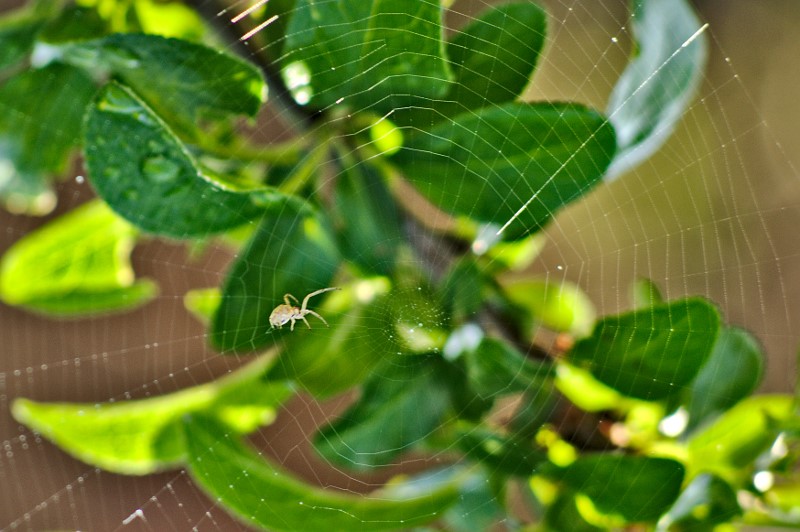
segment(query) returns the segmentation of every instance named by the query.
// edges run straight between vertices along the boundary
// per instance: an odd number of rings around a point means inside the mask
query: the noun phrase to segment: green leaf
[[[130,254],[136,239],[136,232],[131,225],[119,218],[103,203],[95,200],[69,212],[19,240],[7,251],[0,262],[0,297],[5,303],[44,313],[62,316],[72,316],[127,309],[143,304],[155,297],[157,289],[155,284],[147,280],[136,282],[130,262]]]
[[[543,386],[545,381],[552,378],[555,373],[552,364],[530,359],[506,343],[492,338],[484,338],[475,350],[468,351],[465,355],[470,386],[483,397],[492,398],[515,393],[525,392],[532,388],[537,388]]]
[[[52,177],[65,171],[69,155],[80,139],[80,123],[84,110],[95,90],[92,80],[78,69],[63,64],[53,64],[37,70],[28,70],[11,78],[0,87],[0,199],[10,211],[41,215],[50,212],[55,205],[55,197],[48,184]]]
[[[56,49],[64,61],[92,70],[101,69],[109,72],[129,86],[174,127],[194,131],[197,120],[207,116],[208,112],[238,114],[253,116],[258,112],[266,94],[265,83],[259,70],[250,63],[220,51],[182,40],[142,34],[114,34],[100,39],[67,43]]]
[[[277,343],[288,334],[303,335],[308,333],[302,321],[292,332],[288,327],[272,329],[268,318],[275,307],[284,303],[283,296],[288,293],[302,300],[306,294],[329,286],[339,263],[339,255],[326,222],[312,207],[295,198],[288,198],[269,205],[264,212],[258,229],[231,268],[223,286],[221,303],[213,319],[210,332],[212,345],[223,351],[254,350],[266,345]],[[309,308],[314,309],[320,298],[309,302]]]
[[[90,107],[85,119],[85,158],[92,184],[99,195],[119,214],[141,229],[152,233],[180,238],[198,237],[231,229],[261,216],[265,205],[282,197],[271,188],[239,185],[224,181],[199,166],[181,142],[153,111],[128,88],[113,81],[105,86]]]
[[[713,532],[716,525],[728,522],[743,512],[738,503],[736,493],[730,485],[718,477],[708,474],[703,474],[694,478],[690,484],[686,487],[670,510],[659,523],[658,530],[663,531],[690,532]]]
[[[738,482],[751,471],[755,459],[772,445],[781,430],[781,424],[795,415],[792,395],[764,395],[750,397],[738,403],[726,412],[705,429],[692,435],[688,442],[689,462],[692,473],[703,472],[712,472],[732,482]]]
[[[355,469],[366,469],[389,464],[400,454],[412,448],[437,428],[450,405],[448,390],[442,385],[441,366],[431,357],[390,356],[385,357],[385,363],[365,383],[359,401],[349,409],[336,421],[321,430],[314,439],[315,449],[328,461]]]
[[[655,283],[648,279],[641,278],[634,281],[631,285],[631,298],[634,308],[646,308],[665,302],[660,291]]]
[[[328,531],[375,530],[388,530],[415,526],[438,518],[444,510],[453,504],[458,496],[457,480],[447,479],[442,482],[417,486],[413,482],[406,491],[403,485],[360,496],[344,495],[305,484],[288,475],[254,451],[247,448],[221,426],[203,418],[188,418],[185,423],[190,472],[197,483],[216,501],[220,502],[246,523],[271,530],[290,531],[324,530]]]
[[[185,308],[204,324],[208,325],[219,307],[221,300],[221,293],[218,287],[211,287],[213,288],[197,289],[188,291],[184,297],[184,304]]]
[[[706,300],[699,298],[689,298],[601,319],[595,327],[592,335],[577,342],[569,354],[569,359],[572,364],[589,369],[598,380],[628,396],[649,400],[662,399],[681,390],[693,380],[702,366],[710,356],[720,328],[720,316],[715,307]]]
[[[46,50],[50,49],[42,44],[53,45],[61,43],[66,43],[77,40],[86,40],[103,37],[110,31],[106,21],[101,18],[96,9],[72,5],[66,7],[54,18],[46,23],[37,37],[39,47]]]
[[[448,532],[469,532],[493,530],[516,530],[517,521],[514,517],[510,516],[504,507],[503,493],[498,494],[498,490],[492,484],[493,478],[480,470],[468,478],[461,486],[459,499],[456,504],[448,509],[442,519]]]
[[[541,228],[559,208],[583,195],[597,183],[610,161],[615,149],[614,130],[601,115],[577,104],[521,104],[511,103],[459,115],[430,129],[407,136],[404,147],[391,158],[403,171],[406,177],[433,203],[447,211],[467,216],[477,221],[499,227],[509,223],[502,236],[513,239],[522,237]]]
[[[696,427],[705,420],[725,411],[752,393],[760,383],[763,372],[763,356],[761,348],[754,337],[742,329],[727,327],[722,330],[709,359],[699,372],[688,393],[685,401],[689,415],[689,427]]]
[[[130,5],[135,9],[137,20],[143,33],[185,39],[199,42],[206,33],[203,21],[196,11],[188,6],[178,3],[163,3],[156,0],[138,0]]]
[[[13,13],[0,20],[0,70],[10,67],[18,63],[30,53],[43,22],[40,18],[32,16],[26,11]]]
[[[220,380],[159,397],[129,401],[105,403],[40,403],[25,399],[16,399],[12,406],[12,413],[17,421],[44,435],[70,454],[87,463],[114,472],[133,475],[142,475],[178,466],[185,457],[185,444],[180,423],[181,417],[189,413],[203,412],[221,419],[230,430],[249,432],[261,425],[272,421],[276,414],[275,409],[293,392],[286,383],[260,384],[260,377],[272,361],[271,357],[263,357],[251,364]]]
[[[534,279],[524,279],[503,284],[504,292],[510,301],[524,308],[535,321],[554,331],[567,332],[580,337],[590,333],[594,324],[596,313],[593,304],[582,290],[574,284],[569,282],[554,283],[546,280]]]
[[[342,253],[368,272],[383,275],[390,275],[394,269],[398,248],[404,240],[402,230],[400,213],[380,174],[372,167],[365,163],[353,166],[348,166],[338,178],[335,193],[335,205],[334,220]]]
[[[577,532],[600,532],[604,530],[587,522],[578,510],[574,494],[568,492],[562,494],[550,505],[547,508],[544,520],[547,528],[544,529],[548,532],[560,532],[564,531]]]
[[[704,35],[700,34],[701,25],[687,0],[632,0],[631,23],[636,40],[633,58],[617,83],[610,97],[607,112],[616,131],[619,150],[607,174],[607,179],[611,179],[630,169],[649,157],[662,146],[689,105],[701,81],[707,55],[707,43]]]
[[[547,459],[547,454],[541,450],[533,447],[530,439],[503,436],[481,426],[464,423],[460,423],[456,430],[455,437],[458,447],[474,460],[483,464],[492,471],[514,476],[531,476]]]
[[[441,300],[446,312],[452,316],[452,320],[458,323],[473,318],[480,310],[483,303],[483,287],[486,282],[483,273],[472,257],[464,257],[453,264],[442,282],[441,289]]]
[[[408,2],[401,0],[364,0],[359,2],[299,0],[288,24],[283,61],[284,67],[290,67],[287,79],[290,88],[306,81],[299,78],[307,76],[308,103],[316,108],[332,107],[341,101],[357,110],[369,110],[381,114],[408,105],[430,105],[431,99],[443,98],[449,85],[450,73],[442,52],[441,6],[433,1]],[[292,76],[292,70],[304,76]]]
[[[397,352],[397,346],[388,333],[391,329],[386,303],[388,284],[380,279],[360,281],[331,296],[318,310],[330,324],[329,328],[321,326],[284,338],[281,358],[267,375],[268,380],[292,380],[318,398],[329,397],[362,383],[381,361]],[[350,300],[345,306],[340,303],[345,297]]]
[[[673,459],[604,454],[597,454],[580,458],[568,467],[562,477],[563,482],[572,489],[587,496],[592,502],[597,511],[607,515],[620,516],[628,522],[645,522],[654,521],[669,509],[679,494],[685,471],[682,464]]]

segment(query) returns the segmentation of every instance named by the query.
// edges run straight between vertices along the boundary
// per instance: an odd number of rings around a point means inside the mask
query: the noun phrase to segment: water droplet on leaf
[[[141,170],[144,176],[150,180],[157,183],[165,183],[173,180],[179,175],[180,167],[178,163],[162,155],[153,155],[145,159],[142,163]]]

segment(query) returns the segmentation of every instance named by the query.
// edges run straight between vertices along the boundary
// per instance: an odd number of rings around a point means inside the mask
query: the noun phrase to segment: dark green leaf
[[[344,104],[382,114],[396,108],[411,105],[430,105],[430,101],[445,96],[451,75],[442,53],[441,8],[437,0],[410,2],[402,0],[365,0],[357,2],[342,0],[320,2],[316,0],[299,0],[287,27],[283,63],[285,67],[293,66],[297,72],[309,75],[310,104],[317,108],[332,106],[343,100]],[[298,84],[289,77],[289,88]]]
[[[258,112],[266,94],[264,81],[259,71],[252,64],[217,50],[182,40],[142,34],[113,34],[101,39],[69,43],[62,46],[60,51],[64,60],[89,69],[103,69],[113,74],[141,95],[143,99],[173,126],[192,131],[196,121],[209,111],[253,116]]]
[[[271,329],[269,317],[274,308],[283,303],[283,295],[289,293],[302,300],[306,294],[329,286],[339,263],[339,254],[325,220],[310,206],[293,197],[267,206],[258,229],[229,271],[223,287],[221,304],[213,319],[210,332],[212,344],[222,351],[251,350],[277,342],[287,334],[303,335],[308,334],[302,321],[293,332],[286,326],[281,329]],[[309,301],[309,308],[314,309],[319,302],[319,298]]]
[[[589,498],[600,513],[611,515],[618,515],[629,522],[654,521],[666,511],[678,497],[685,472],[682,464],[672,459],[602,454],[598,454],[580,458],[567,468],[562,479],[567,486]]]
[[[559,208],[585,194],[600,178],[612,158],[615,148],[614,132],[609,123],[598,113],[576,104],[518,104],[512,103],[460,115],[431,129],[408,135],[404,146],[392,159],[403,171],[405,175],[430,201],[448,211],[470,217],[480,222],[500,226],[510,223],[502,235],[509,238],[518,238],[541,228]]]
[[[466,353],[467,370],[471,387],[482,396],[490,398],[527,391],[542,386],[546,381],[554,376],[554,368],[551,364],[538,361],[528,358],[504,342],[489,338],[484,338],[477,348]]]
[[[726,523],[742,513],[738,503],[736,493],[728,483],[718,477],[708,474],[701,474],[693,479],[691,483],[686,487],[659,525],[659,530],[679,532],[712,532],[718,524]]]
[[[49,45],[55,45],[61,43],[66,43],[78,40],[87,40],[101,37],[110,32],[105,20],[101,18],[96,9],[77,6],[67,6],[58,16],[47,22],[38,36],[38,40]]]
[[[89,464],[122,474],[141,475],[177,466],[186,457],[180,418],[191,412],[203,412],[221,419],[229,430],[249,432],[261,425],[272,421],[276,415],[275,408],[293,392],[285,383],[261,384],[260,377],[273,359],[263,358],[218,381],[179,391],[168,395],[140,400],[93,404],[65,403],[41,403],[19,398],[12,404],[12,412],[16,420],[39,432],[75,457]]]
[[[417,487],[413,481],[405,491],[403,485],[360,496],[343,495],[303,483],[288,475],[254,451],[245,447],[237,438],[215,423],[202,418],[189,418],[185,423],[190,473],[209,495],[239,516],[243,522],[271,530],[294,531],[323,530],[333,532],[384,530],[410,527],[437,519],[445,509],[453,504],[458,496],[457,479],[449,478],[439,483],[428,483]]]
[[[197,237],[228,230],[261,216],[265,205],[281,197],[273,189],[241,185],[223,181],[200,167],[185,147],[157,115],[128,88],[113,81],[101,91],[86,115],[85,158],[93,186],[101,197],[118,213],[138,227],[148,232],[180,238]]]
[[[543,382],[537,387],[532,388],[523,393],[518,406],[509,423],[509,429],[516,435],[520,437],[534,438],[542,426],[546,423],[553,421],[558,408],[560,396],[554,388],[554,383],[548,380]]]
[[[9,210],[34,214],[46,214],[55,206],[55,197],[47,185],[52,176],[65,171],[69,154],[79,141],[81,117],[95,90],[92,80],[78,69],[60,64],[53,64],[38,70],[28,70],[8,80],[0,89],[0,198]]]
[[[481,308],[483,301],[483,286],[485,282],[484,275],[476,263],[472,258],[468,257],[454,263],[442,283],[441,292],[441,299],[446,311],[450,314],[455,322],[462,322],[474,316]]]
[[[347,167],[338,178],[335,195],[335,223],[338,229],[339,239],[343,254],[368,272],[383,275],[392,274],[399,244],[403,241],[400,213],[381,176],[375,169],[366,164]]]
[[[365,280],[345,288],[345,292],[353,302],[334,311],[331,305],[324,305],[318,310],[330,324],[330,328],[321,326],[285,338],[281,357],[266,377],[272,380],[292,380],[317,397],[328,397],[358,385],[370,374],[378,363],[397,352],[397,347],[390,337],[391,328],[385,298],[377,295],[382,289],[380,281]],[[368,301],[354,301],[359,291],[363,294],[376,294]],[[341,294],[337,293],[327,301],[339,300]]]
[[[713,305],[701,298],[689,298],[600,319],[591,336],[577,342],[568,357],[572,363],[589,369],[598,380],[628,396],[649,400],[661,399],[679,391],[693,380],[710,355],[718,335],[720,324],[720,315]]]
[[[695,427],[708,418],[723,412],[753,392],[761,380],[763,369],[763,357],[761,349],[755,338],[742,329],[726,327],[722,330],[709,359],[699,372],[688,393],[686,400],[690,427]]]
[[[487,466],[490,470],[513,476],[530,476],[538,469],[541,464],[547,461],[547,454],[539,449],[533,447],[530,439],[503,436],[478,425],[460,424],[456,431],[455,440],[460,448],[471,458]]]
[[[631,23],[636,40],[634,56],[615,87],[608,104],[608,115],[617,132],[619,150],[607,174],[609,179],[617,176],[648,158],[665,142],[689,104],[701,80],[707,56],[707,42],[703,35],[697,33],[702,27],[687,0],[632,0]]]
[[[492,487],[492,478],[480,471],[467,479],[461,486],[459,499],[455,505],[448,509],[443,518],[447,532],[468,532],[511,529],[515,531],[516,520],[510,516],[504,507],[503,493],[499,494]],[[505,528],[497,528],[505,524]]]
[[[4,255],[0,264],[0,298],[8,304],[21,306],[35,311],[62,316],[74,316],[132,308],[148,301],[155,296],[157,289],[151,281],[135,281],[129,255],[135,242],[136,232],[131,225],[119,218],[101,201],[92,201],[53,221],[16,242]]]
[[[441,382],[441,367],[435,360],[425,356],[388,355],[381,369],[375,372],[365,384],[359,401],[332,424],[321,430],[313,441],[317,450],[326,460],[355,469],[362,469],[389,464],[397,455],[408,450],[435,430],[450,406],[449,395]]]
[[[37,34],[43,23],[43,21],[35,17],[23,15],[6,18],[0,21],[0,69],[7,68],[21,61],[32,50]]]
[[[577,508],[574,494],[568,492],[560,495],[552,504],[548,506],[545,516],[546,532],[600,532],[603,530],[587,522],[580,513]]]

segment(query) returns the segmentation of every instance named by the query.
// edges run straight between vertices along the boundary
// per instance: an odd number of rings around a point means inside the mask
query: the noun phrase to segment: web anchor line
[[[688,38],[643,81],[612,113],[608,115],[602,124],[601,128],[609,123],[616,114],[621,109],[668,64],[683,50],[707,30],[709,24],[705,23]],[[553,180],[566,166],[585,146],[591,140],[592,140],[600,129],[598,128],[578,147],[545,182],[538,191],[533,194],[496,233],[498,237],[529,207],[532,202],[536,200],[540,191],[550,184]]]

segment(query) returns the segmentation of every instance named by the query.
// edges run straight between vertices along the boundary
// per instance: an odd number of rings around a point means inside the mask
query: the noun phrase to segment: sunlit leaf
[[[634,308],[644,308],[665,302],[660,291],[655,283],[648,279],[641,278],[634,281],[631,285],[631,298]]]
[[[552,330],[560,332],[567,332],[580,337],[590,333],[594,324],[596,313],[593,304],[582,290],[571,282],[554,282],[538,279],[524,279],[503,284],[504,291],[509,300],[525,309],[531,316],[535,322],[539,323]]]
[[[253,185],[239,185],[223,180],[202,168],[168,127],[132,90],[112,81],[100,92],[90,107],[85,120],[85,157],[92,184],[99,195],[119,214],[144,231],[180,238],[197,237],[228,230],[261,216],[265,205],[278,200],[282,196],[272,189]]]
[[[620,393],[594,378],[591,373],[583,369],[564,363],[558,363],[556,372],[555,385],[572,402],[583,410],[590,412],[594,412],[613,409],[621,405],[625,399]]]
[[[295,66],[298,73],[294,78],[308,78],[289,82],[290,88],[303,80],[308,88],[309,104],[320,109],[340,103],[382,114],[396,108],[409,105],[430,105],[431,99],[441,98],[448,88],[450,73],[442,52],[441,8],[436,1],[409,2],[402,0],[364,0],[359,2],[299,0],[287,26],[283,62],[284,67]]]
[[[616,85],[609,101],[607,113],[616,131],[619,150],[607,174],[607,179],[613,179],[649,157],[662,146],[689,105],[700,83],[705,65],[708,47],[705,36],[696,32],[702,27],[687,0],[632,0],[631,24],[636,41],[633,58]]]
[[[54,176],[65,172],[71,150],[79,143],[81,128],[81,117],[95,90],[92,80],[79,69],[60,64],[52,64],[43,69],[25,71],[13,77],[0,86],[0,199],[10,211],[41,215],[50,212],[55,205],[55,197],[48,184]]]
[[[449,396],[446,389],[442,384],[441,365],[435,360],[430,358],[387,355],[381,368],[374,373],[364,385],[360,399],[337,420],[319,432],[314,441],[315,448],[326,460],[355,469],[362,469],[389,464],[401,453],[409,450],[437,428],[450,405]]]
[[[12,404],[12,412],[16,420],[47,437],[68,453],[89,464],[122,474],[141,475],[179,466],[186,454],[180,419],[188,413],[203,412],[222,420],[229,431],[250,432],[260,425],[269,423],[275,418],[275,410],[293,391],[284,383],[261,384],[260,376],[273,360],[269,356],[263,358],[222,379],[162,396],[139,400],[102,403],[42,403],[19,398]]]
[[[552,504],[548,505],[544,520],[547,527],[545,530],[552,532],[568,531],[573,532],[601,532],[603,529],[587,522],[578,510],[574,493],[566,492],[557,498]]]
[[[271,530],[292,531],[322,530],[344,532],[354,530],[387,530],[413,526],[437,519],[446,508],[453,504],[458,496],[457,479],[450,478],[438,483],[427,483],[418,487],[412,482],[407,490],[402,484],[365,495],[343,495],[303,483],[288,475],[253,450],[244,446],[235,435],[209,420],[199,417],[186,420],[184,425],[188,447],[189,470],[195,480],[210,496],[219,501],[238,515],[243,522]]]
[[[219,288],[211,288],[190,290],[184,297],[184,307],[202,322],[207,325],[211,320],[218,308],[221,301],[221,294]]]
[[[569,354],[569,362],[587,369],[601,382],[628,396],[649,400],[660,399],[680,391],[693,380],[710,355],[719,333],[720,321],[719,313],[713,305],[701,298],[688,298],[601,319],[596,325],[592,335],[577,342]]]
[[[764,362],[761,348],[754,337],[742,329],[727,327],[722,329],[709,359],[700,371],[687,394],[685,401],[689,415],[689,427],[696,427],[707,418],[722,413],[752,393],[761,381]]]
[[[501,227],[516,217],[503,233],[506,238],[519,238],[536,231],[546,224],[558,209],[589,191],[599,180],[610,161],[615,149],[614,130],[601,115],[580,105],[543,103],[529,104],[509,103],[459,115],[426,131],[417,131],[408,135],[403,148],[391,158],[426,198],[448,212],[464,215],[479,222]]]
[[[678,462],[671,459],[605,454],[595,454],[580,458],[567,468],[562,478],[563,482],[573,490],[588,497],[598,511],[611,516],[620,516],[628,522],[643,522],[654,521],[671,506],[678,496],[684,476],[684,467]]]
[[[328,287],[339,264],[339,254],[325,219],[309,205],[296,198],[289,198],[266,206],[257,230],[228,273],[222,289],[222,301],[212,321],[210,331],[212,344],[221,351],[252,350],[275,343],[288,334],[302,335],[308,332],[301,320],[292,332],[288,326],[273,330],[268,319],[274,308],[283,303],[284,294],[291,294],[301,301],[308,293]],[[308,308],[316,309],[322,297],[310,301]]]
[[[143,304],[155,296],[157,288],[150,280],[136,281],[130,262],[130,253],[135,242],[136,232],[132,226],[118,217],[102,202],[92,201],[57,219],[17,241],[5,254],[0,262],[0,299],[9,304],[44,313],[65,316],[75,316],[130,308]]]

